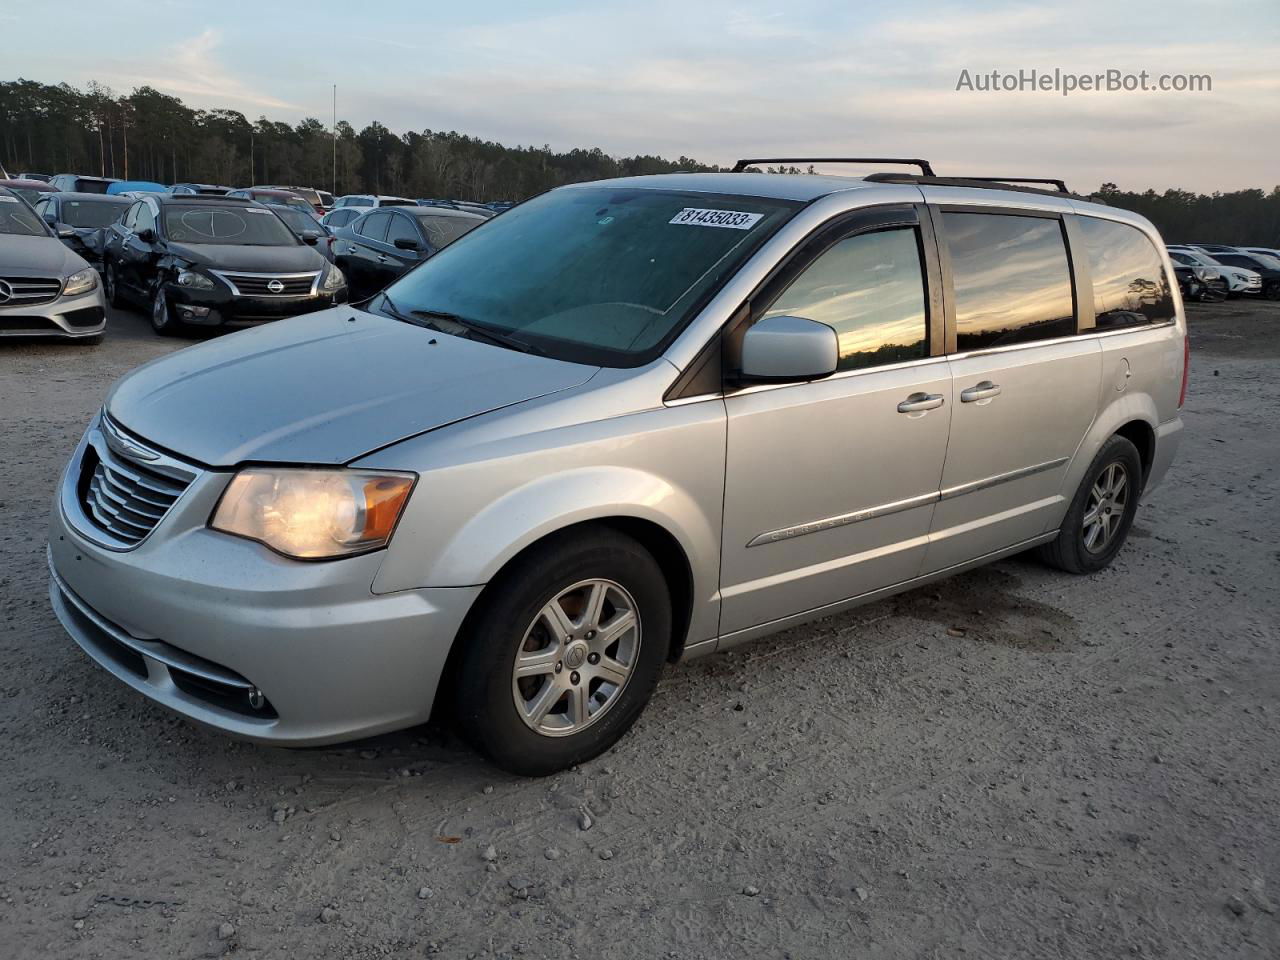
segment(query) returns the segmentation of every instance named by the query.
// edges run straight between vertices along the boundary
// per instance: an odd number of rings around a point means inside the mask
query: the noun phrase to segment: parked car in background
[[[399,206],[371,209],[346,227],[339,229],[333,240],[333,259],[347,277],[353,301],[369,297],[486,220],[478,215],[449,208],[422,207],[416,205],[409,207]]]
[[[1171,257],[1176,253],[1182,255],[1182,263],[1188,260],[1196,264],[1217,269],[1227,283],[1227,292],[1229,296],[1258,293],[1262,291],[1262,277],[1255,271],[1225,264],[1219,261],[1216,256],[1208,253],[1198,247],[1189,245],[1170,245],[1166,248]]]
[[[1237,251],[1247,254],[1268,256],[1273,258],[1280,259],[1280,249],[1265,247],[1240,247]]]
[[[1208,253],[1215,254],[1219,252],[1232,252],[1238,248],[1230,245],[1197,243],[1191,243],[1184,245],[1197,248]]]
[[[1213,299],[1218,300],[1225,299],[1229,292],[1229,283],[1224,274],[1222,267],[1212,267],[1200,263],[1187,253],[1171,249],[1167,252],[1175,266],[1190,271],[1195,280],[1196,293],[1188,294],[1184,290],[1184,295],[1197,300]]]
[[[272,210],[303,242],[313,246],[328,260],[333,261],[333,255],[331,247],[333,239],[316,214],[296,206],[267,204],[268,209]]]
[[[32,180],[47,183],[52,179],[51,175],[41,173],[29,172],[30,171],[14,174],[13,178],[23,180]]]
[[[315,209],[314,205],[305,198],[291,191],[273,188],[241,188],[229,191],[226,196],[230,197],[257,201],[264,204],[281,205],[287,205],[311,212]]]
[[[1260,276],[1261,282],[1261,294],[1269,300],[1280,300],[1280,260],[1265,254],[1250,254],[1239,252],[1221,252],[1214,255],[1217,260],[1227,266],[1252,271]]]
[[[300,240],[270,208],[247,200],[163,194],[141,198],[107,230],[104,254],[104,277],[108,300],[115,307],[130,302],[148,309],[154,330],[166,336],[180,332],[186,325],[215,326],[227,323],[273,320],[321,309],[345,300],[346,286],[342,273],[311,246]]]
[[[143,364],[116,384],[65,468],[50,520],[51,601],[58,618],[91,659],[131,688],[194,720],[252,740],[299,746],[348,740],[423,723],[437,698],[450,705],[461,732],[504,769],[527,776],[554,773],[607,751],[638,719],[669,662],[717,652],[1035,548],[1059,570],[1097,575],[1121,552],[1142,498],[1162,481],[1179,447],[1189,354],[1184,310],[1156,229],[1140,215],[1061,194],[930,176],[871,179],[710,172],[566,185],[530,200],[455,241],[366,304],[219,340]],[[97,470],[160,484],[165,499],[129,524],[98,514]],[[791,691],[762,691],[752,709],[794,710]],[[660,750],[671,732],[653,725],[641,750]],[[1125,581],[1093,577],[1086,589],[1121,589]]]
[[[347,225],[365,213],[370,208],[357,206],[347,206],[343,207],[336,207],[325,214],[321,219],[321,223],[330,234],[336,233],[338,229]]]
[[[277,190],[292,193],[306,200],[318,214],[323,214],[325,209],[320,192],[313,188],[307,187],[280,185],[258,185],[248,189],[256,191],[263,190]]]
[[[178,195],[207,195],[214,196],[225,195],[231,191],[233,187],[212,184],[190,183],[179,183],[171,186],[168,192]]]
[[[432,198],[420,198],[416,202],[422,206],[440,207],[461,210],[479,215],[487,219],[493,218],[497,213],[486,205],[467,201],[452,200]]]
[[[114,178],[83,176],[72,174],[59,174],[51,178],[49,182],[55,189],[68,192],[105,194],[111,184],[119,181]]]
[[[165,193],[171,189],[165,185],[151,181],[131,180],[120,180],[109,184],[106,191],[107,195],[141,194],[148,193]]]
[[[105,329],[105,305],[98,275],[88,263],[60,241],[50,226],[8,188],[0,187],[0,338],[32,336],[57,336],[97,343]]]
[[[0,179],[0,186],[5,188],[32,206],[44,194],[55,192],[55,189],[48,182],[23,178],[11,178],[9,179]]]
[[[325,212],[333,209],[335,201],[333,194],[327,191],[321,190],[317,190],[321,205]]]
[[[371,208],[385,206],[415,206],[418,202],[407,198],[384,195],[353,194],[340,197],[335,201],[335,209],[350,207]]]
[[[67,246],[93,265],[100,268],[102,252],[102,230],[124,214],[131,202],[124,196],[82,193],[53,192],[45,195],[35,205],[36,213],[50,225]]]
[[[1223,293],[1211,291],[1203,276],[1207,268],[1186,265],[1175,260],[1173,266],[1179,289],[1184,299],[1201,301],[1208,300],[1219,300],[1225,297]]]
[[[495,201],[487,204],[488,207],[498,213],[504,212],[517,204],[511,201]]]

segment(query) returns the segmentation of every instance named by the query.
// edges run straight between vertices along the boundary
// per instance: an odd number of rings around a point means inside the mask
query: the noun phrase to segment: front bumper
[[[294,297],[264,297],[236,296],[223,289],[204,291],[169,283],[166,287],[167,298],[176,318],[187,324],[214,326],[230,323],[246,323],[271,321],[327,309],[346,302],[346,287],[339,288],[336,292]]]
[[[383,555],[379,552],[322,564],[287,560],[257,544],[207,529],[207,519],[231,474],[206,470],[193,482],[145,540],[124,552],[99,545],[72,525],[88,523],[74,498],[86,442],[82,440],[54,503],[49,536],[50,594],[53,610],[71,637],[103,668],[134,689],[194,721],[240,737],[267,743],[301,746],[342,741],[409,726],[427,719],[450,646],[481,587],[410,590],[377,596],[370,589]]]
[[[60,297],[52,302],[34,306],[22,305],[0,306],[0,338],[9,337],[55,336],[62,338],[83,338],[96,336],[104,332],[106,324],[105,301],[100,282],[91,290],[73,297]]]

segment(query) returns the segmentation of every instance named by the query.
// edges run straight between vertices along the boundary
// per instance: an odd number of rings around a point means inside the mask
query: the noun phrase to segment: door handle
[[[377,258],[377,263],[384,263],[388,262],[387,255],[379,254]]]
[[[905,400],[899,403],[897,407],[898,412],[906,414],[931,410],[943,406],[945,398],[941,395],[917,392],[912,394]]]
[[[987,379],[974,386],[961,391],[961,402],[968,403],[992,398],[1001,394],[1001,387]]]

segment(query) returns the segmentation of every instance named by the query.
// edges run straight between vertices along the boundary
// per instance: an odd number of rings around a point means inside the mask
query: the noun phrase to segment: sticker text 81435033
[[[745,230],[749,230],[762,218],[764,214],[737,211],[696,208],[683,208],[668,223],[679,225],[690,225]]]

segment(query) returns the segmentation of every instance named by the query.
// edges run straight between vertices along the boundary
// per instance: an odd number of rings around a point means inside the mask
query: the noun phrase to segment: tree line
[[[83,90],[65,83],[51,85],[20,79],[0,82],[0,164],[10,171],[67,172],[162,182],[205,182],[236,186],[273,183],[313,186],[341,193],[365,192],[484,201],[522,199],[566,183],[620,176],[723,169],[683,156],[674,161],[655,156],[613,157],[596,148],[555,152],[549,147],[508,146],[455,132],[425,130],[397,134],[375,120],[357,132],[348,121],[338,121],[335,131],[314,117],[293,125],[260,117],[254,122],[236,110],[190,108],[179,99],[145,85],[124,96],[92,81]],[[1093,195],[1098,200],[1148,216],[1169,240],[1280,246],[1280,187],[1204,195],[1182,190],[1127,192],[1107,182]],[[801,173],[797,167],[778,167],[768,172]]]

